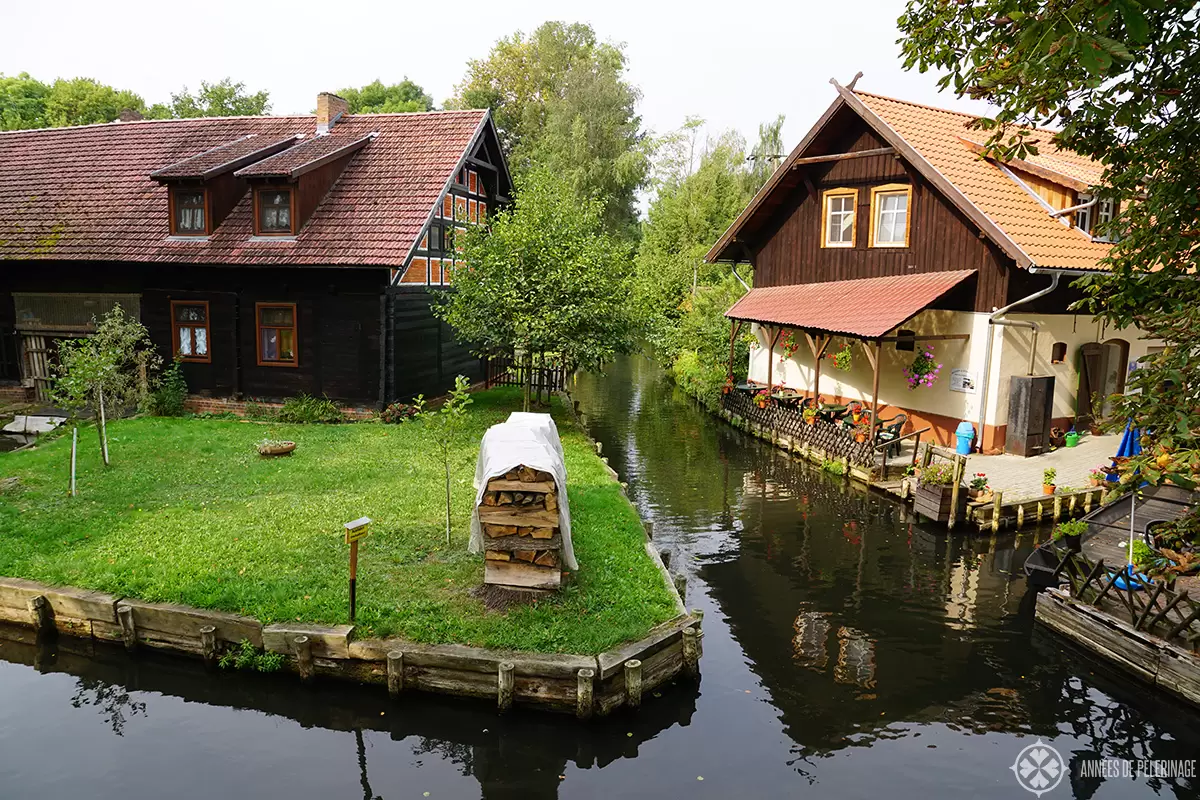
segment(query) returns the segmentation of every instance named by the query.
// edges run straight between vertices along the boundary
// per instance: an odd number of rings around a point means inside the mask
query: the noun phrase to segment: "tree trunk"
[[[451,540],[451,478],[449,458],[449,454],[447,451],[444,455],[446,496],[446,543],[449,547]]]
[[[532,383],[532,352],[527,350],[524,355],[525,368],[524,372],[523,403],[523,411],[530,412],[530,399]]]

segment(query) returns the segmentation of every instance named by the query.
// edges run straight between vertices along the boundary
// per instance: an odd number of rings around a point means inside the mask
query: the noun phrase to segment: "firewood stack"
[[[558,500],[553,476],[547,472],[522,466],[489,480],[478,510],[485,541],[485,583],[527,589],[557,589],[561,582],[560,555],[562,540],[559,524]]]

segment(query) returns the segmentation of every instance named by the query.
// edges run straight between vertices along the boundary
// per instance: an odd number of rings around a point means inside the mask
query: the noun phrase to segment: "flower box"
[[[913,496],[914,500],[913,511],[933,521],[943,523],[949,521],[952,508],[952,485],[918,484]],[[958,509],[960,516],[965,510],[967,495],[966,490],[960,486],[958,496]]]

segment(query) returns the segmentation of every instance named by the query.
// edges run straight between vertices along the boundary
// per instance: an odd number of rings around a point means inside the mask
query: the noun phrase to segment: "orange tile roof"
[[[725,314],[728,318],[871,338],[882,336],[905,322],[963,281],[975,274],[975,270],[945,271],[850,280],[753,288],[736,302]]]
[[[987,134],[967,128],[975,116],[856,91],[852,94],[884,125],[899,136],[966,197],[968,201],[997,226],[1039,267],[1070,269],[1099,269],[1098,262],[1108,253],[1110,245],[1093,241],[1080,231],[1055,220],[1037,200],[1011,179],[994,163],[980,158],[969,146],[969,142],[983,143]],[[1049,131],[1044,141],[1040,141],[1042,153],[1028,158],[1031,163],[1090,185],[1098,182],[1102,166],[1073,152],[1058,148],[1049,143]]]

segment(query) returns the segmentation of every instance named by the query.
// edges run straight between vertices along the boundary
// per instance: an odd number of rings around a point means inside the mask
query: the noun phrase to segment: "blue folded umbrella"
[[[1126,457],[1131,457],[1139,455],[1142,451],[1140,430],[1132,426],[1132,420],[1127,422],[1117,451],[1115,457],[1119,458]]]

